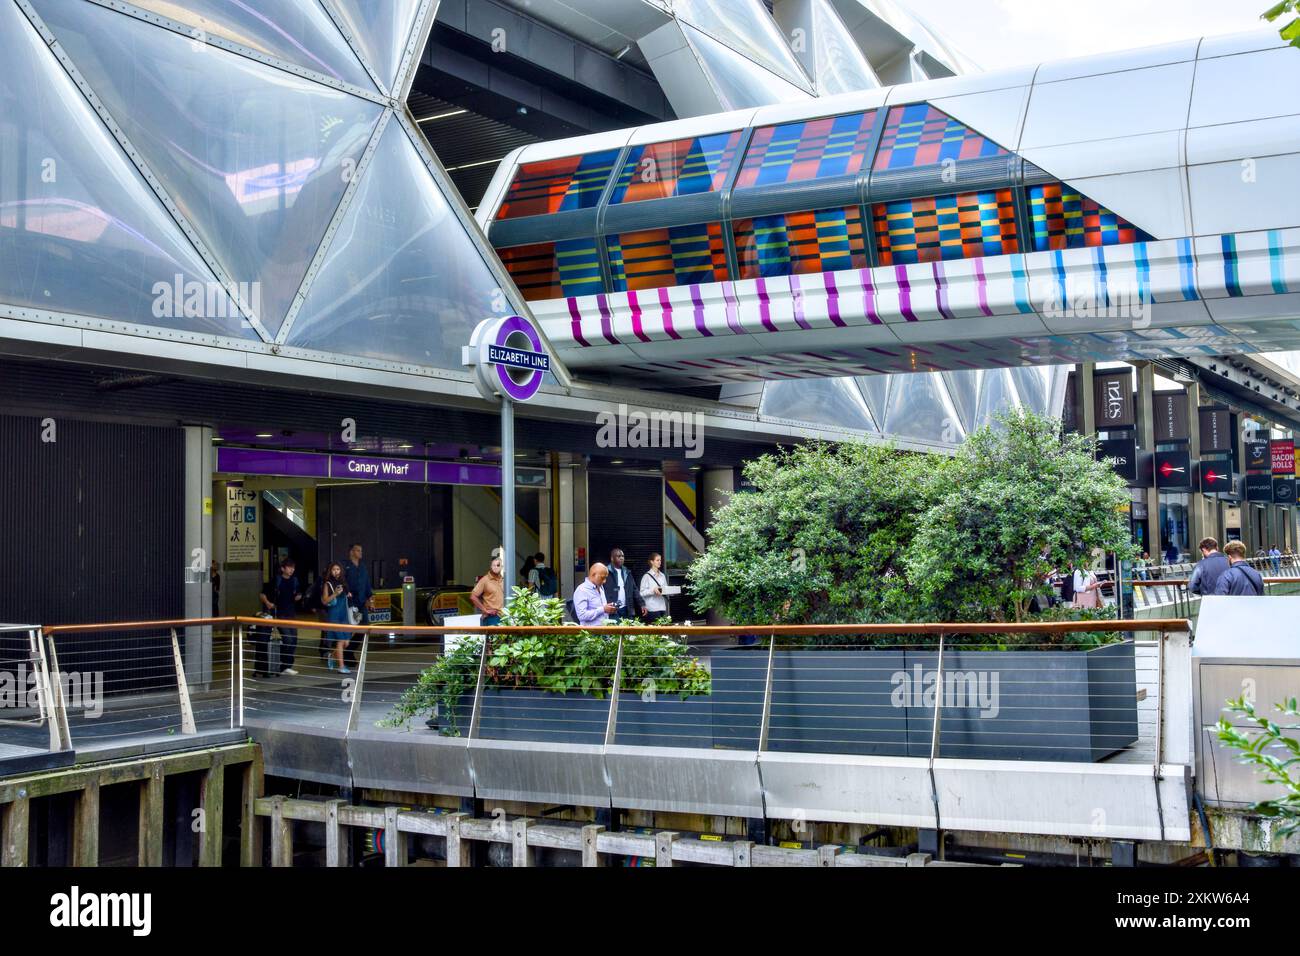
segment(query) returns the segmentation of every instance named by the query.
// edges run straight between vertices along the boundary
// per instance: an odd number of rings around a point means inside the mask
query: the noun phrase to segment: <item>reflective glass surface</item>
[[[880,265],[905,264],[1016,253],[1019,249],[1012,190],[1005,190],[913,199],[877,204],[873,208],[874,227]]]
[[[742,279],[835,271],[866,267],[868,263],[860,209],[849,207],[736,220],[733,224],[740,275]]]
[[[779,29],[760,0],[674,0],[673,11],[677,16],[709,36],[727,44],[737,52],[804,90],[811,92],[807,79]]]
[[[614,291],[624,291],[725,281],[728,277],[724,237],[719,222],[631,232],[607,238]]]
[[[460,351],[478,322],[507,307],[496,280],[436,184],[399,122],[390,122],[286,340],[289,345],[397,362],[453,369],[462,369]]]
[[[710,88],[716,97],[722,110],[730,110],[767,105],[782,102],[796,102],[810,99],[811,95],[802,84],[797,86],[740,54],[697,29],[682,23],[682,32],[703,70]]]
[[[736,183],[737,187],[799,182],[856,174],[861,171],[866,162],[876,111],[756,128],[752,137]]]
[[[1122,217],[1097,203],[1066,184],[1052,183],[1029,187],[1028,194],[1035,251],[1043,251],[1150,241],[1152,237]]]
[[[578,239],[528,245],[496,250],[526,300],[544,300],[601,293],[603,289],[599,257],[595,239]]]
[[[169,0],[131,0],[135,5],[190,27],[197,38],[205,33],[238,43],[264,54],[281,59],[340,81],[373,91],[375,85],[324,10],[316,4],[289,0]]]
[[[15,305],[185,331],[257,339],[207,267],[15,4],[3,2],[0,6],[0,35],[6,51],[5,80],[0,86],[0,301]]]
[[[598,203],[620,151],[613,149],[597,153],[529,163],[521,165],[496,216],[499,220],[595,207]]]
[[[937,164],[947,160],[958,161],[1010,154],[1005,149],[929,104],[919,104],[891,107],[874,165],[876,170],[911,168]]]
[[[869,431],[879,431],[851,378],[828,377],[766,383],[764,389],[760,409],[762,415]]]
[[[737,160],[742,132],[733,132],[637,146],[630,151],[613,190],[610,203],[615,204],[711,192],[722,188]]]
[[[888,434],[930,441],[940,441],[945,434],[952,434],[955,411],[951,409],[939,373],[911,373],[892,376],[883,430]]]
[[[210,46],[196,53],[190,41],[169,31],[90,3],[39,0],[34,4],[96,93],[232,280],[255,288],[261,322],[272,335],[278,330],[383,109],[376,104]]]
[[[880,82],[855,41],[827,0],[812,0],[814,9],[814,35],[817,88],[819,95],[826,96],[880,87]]]
[[[396,76],[421,0],[322,0],[332,8],[336,16],[352,34],[354,42],[391,92],[396,84]]]

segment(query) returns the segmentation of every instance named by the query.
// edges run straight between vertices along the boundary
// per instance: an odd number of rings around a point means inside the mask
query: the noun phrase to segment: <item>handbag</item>
[[[1075,595],[1075,608],[1097,609],[1101,606],[1099,589],[1084,590],[1077,591]],[[1088,584],[1095,583],[1095,578],[1090,574]]]
[[[354,606],[349,605],[348,609],[349,617],[349,622],[353,625],[359,625],[362,620],[362,613],[360,609]]]

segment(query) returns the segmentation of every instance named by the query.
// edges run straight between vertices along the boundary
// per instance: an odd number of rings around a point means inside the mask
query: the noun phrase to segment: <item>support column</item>
[[[73,829],[72,865],[76,867],[98,867],[99,854],[100,783],[92,778],[78,795],[74,812]]]
[[[700,527],[707,542],[709,536],[709,530],[718,511],[725,505],[736,488],[736,470],[732,468],[710,468],[702,470],[699,474],[697,498],[700,515]],[[706,623],[710,625],[727,624],[716,612],[709,610]]]
[[[159,867],[163,866],[164,814],[164,796],[165,778],[161,762],[154,762],[150,769],[150,777],[140,782],[140,797],[138,831],[138,866],[143,867]]]
[[[1156,444],[1153,412],[1155,385],[1155,369],[1153,364],[1146,362],[1138,364],[1137,415],[1138,428],[1137,435],[1139,448],[1148,453],[1154,454]],[[1163,552],[1159,519],[1159,496],[1153,480],[1152,485],[1140,491],[1147,510],[1146,526],[1148,534],[1146,549],[1152,560],[1158,563]]]
[[[218,758],[204,774],[200,790],[200,834],[199,867],[221,867],[224,814],[224,782],[225,766]]]
[[[207,617],[211,615],[211,588],[209,568],[214,555],[212,530],[215,505],[212,495],[215,455],[212,444],[212,429],[205,426],[186,425],[185,430],[184,554],[186,563],[183,570],[185,616],[190,618]],[[191,686],[203,687],[212,680],[213,653],[211,627],[186,628],[185,636],[184,663],[187,678]]]
[[[0,867],[26,867],[28,863],[30,824],[30,798],[20,797],[0,807],[0,817],[4,818],[0,824]]]

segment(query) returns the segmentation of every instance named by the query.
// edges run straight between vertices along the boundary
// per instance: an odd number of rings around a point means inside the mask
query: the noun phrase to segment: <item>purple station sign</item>
[[[323,478],[489,486],[501,486],[501,469],[495,466],[403,458],[394,458],[224,447],[217,450],[217,471],[223,473],[312,478]]]

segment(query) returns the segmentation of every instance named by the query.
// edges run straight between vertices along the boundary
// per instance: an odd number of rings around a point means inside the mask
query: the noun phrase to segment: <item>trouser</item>
[[[344,653],[345,665],[353,669],[356,668],[365,632],[358,632],[351,635],[345,648]],[[359,624],[366,625],[370,623],[368,610],[363,606],[353,605],[360,613]],[[334,632],[336,638],[340,639],[344,636],[342,632]]]
[[[277,627],[269,622],[265,625],[252,628],[250,634],[254,651],[254,669],[256,674],[277,673],[293,666],[295,660],[297,641],[297,628]],[[278,654],[271,654],[269,644],[273,627],[280,632]]]

